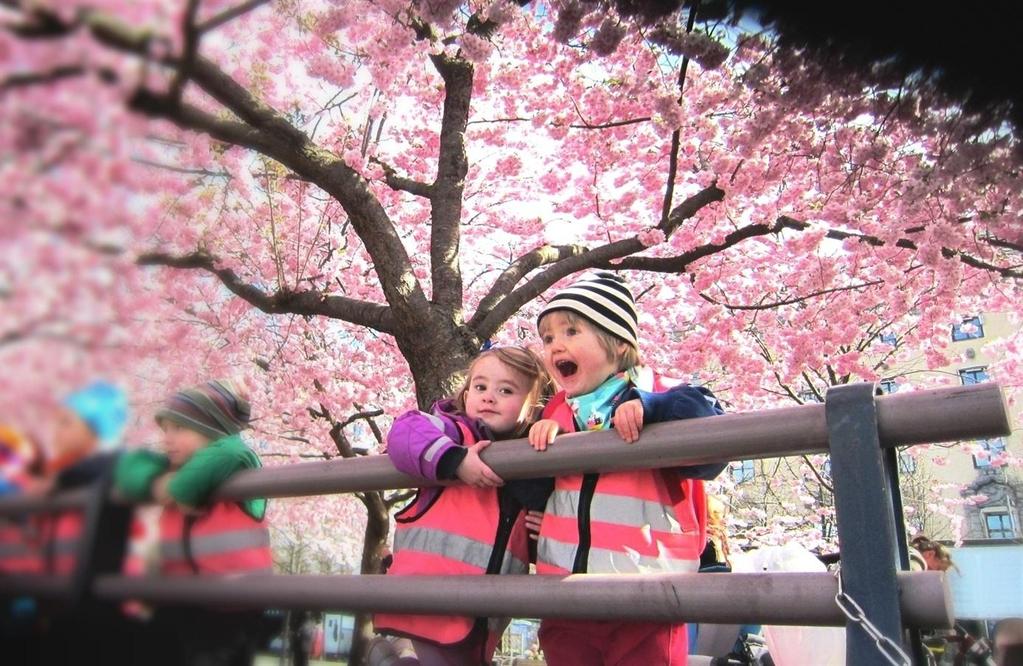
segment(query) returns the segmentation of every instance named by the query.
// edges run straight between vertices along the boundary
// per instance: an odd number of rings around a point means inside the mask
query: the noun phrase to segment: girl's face
[[[208,437],[168,419],[163,419],[159,424],[164,433],[164,441],[165,451],[171,463],[171,467],[178,468],[186,462],[199,450],[208,445],[211,441]]]
[[[469,418],[482,420],[496,435],[508,434],[515,430],[523,413],[523,408],[529,394],[529,383],[523,375],[507,366],[494,356],[485,356],[473,364],[464,400],[466,414]]]

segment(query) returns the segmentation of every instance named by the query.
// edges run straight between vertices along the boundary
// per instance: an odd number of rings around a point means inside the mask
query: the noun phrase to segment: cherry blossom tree
[[[578,12],[574,2],[520,6],[507,2],[266,0],[0,2],[0,128],[4,262],[0,297],[11,316],[0,333],[2,361],[22,373],[70,381],[82,372],[115,372],[134,386],[140,413],[173,387],[223,372],[247,376],[257,406],[256,435],[268,461],[376,452],[389,416],[450,393],[467,362],[487,339],[533,342],[538,299],[548,290],[593,269],[622,271],[639,297],[643,356],[656,368],[707,382],[737,409],[769,405],[813,367],[841,377],[877,377],[862,341],[909,315],[906,343],[928,348],[939,363],[935,332],[980,302],[989,310],[1017,307],[1020,272],[1020,173],[1010,126],[985,126],[935,89],[910,95],[871,80],[869,70],[822,86],[827,66],[762,34],[695,20],[646,26],[623,23],[615,12]],[[361,571],[376,572],[394,498],[370,492]],[[5,397],[25,390],[6,380]]]

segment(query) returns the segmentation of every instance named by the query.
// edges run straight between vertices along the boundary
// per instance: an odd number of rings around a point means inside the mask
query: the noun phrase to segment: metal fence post
[[[835,504],[841,556],[843,591],[863,609],[863,621],[871,624],[879,634],[898,646],[902,647],[902,625],[897,578],[898,560],[893,503],[884,451],[879,440],[874,383],[860,383],[830,388],[825,403]],[[846,663],[859,665],[888,665],[892,663],[860,621],[849,619],[846,624]]]
[[[94,602],[92,585],[96,575],[120,573],[122,564],[127,548],[127,543],[133,511],[129,505],[118,505],[111,501],[112,470],[93,482],[89,489],[89,497],[83,510],[83,527],[77,547],[75,566],[70,582],[71,588],[70,592],[72,606]]]

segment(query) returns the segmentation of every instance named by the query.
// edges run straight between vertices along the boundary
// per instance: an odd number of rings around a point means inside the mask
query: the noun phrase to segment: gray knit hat
[[[155,418],[158,423],[166,419],[215,440],[237,433],[248,427],[250,416],[250,405],[231,382],[214,380],[201,385],[183,390],[172,396],[163,407],[156,412]]]
[[[578,281],[553,296],[539,313],[537,324],[548,313],[559,310],[568,310],[577,313],[599,328],[611,334],[638,349],[638,314],[632,294],[622,279],[611,273],[601,272]]]

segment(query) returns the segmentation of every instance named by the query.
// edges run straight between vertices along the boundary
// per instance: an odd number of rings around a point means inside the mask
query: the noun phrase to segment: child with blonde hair
[[[393,561],[387,575],[438,574],[524,574],[528,572],[529,546],[524,515],[527,509],[542,509],[551,488],[551,480],[513,481],[506,484],[479,456],[491,441],[525,436],[550,393],[549,377],[539,357],[525,348],[501,346],[483,351],[468,367],[464,384],[452,399],[438,401],[429,412],[411,411],[397,418],[387,437],[387,453],[398,470],[425,480],[459,482],[439,487],[420,488],[415,501],[397,514]],[[431,666],[489,664],[507,619],[377,614],[374,620],[377,631],[411,638],[420,664]]]

